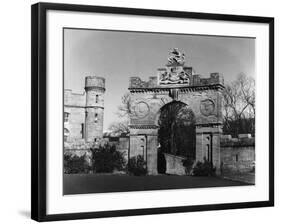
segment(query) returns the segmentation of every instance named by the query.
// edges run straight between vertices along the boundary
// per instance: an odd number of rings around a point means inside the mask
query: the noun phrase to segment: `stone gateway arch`
[[[205,157],[216,167],[216,171],[219,175],[220,167],[220,136],[222,133],[222,125],[223,121],[222,112],[222,91],[224,88],[224,83],[223,76],[218,73],[211,73],[208,78],[201,78],[200,75],[195,73],[192,67],[185,66],[185,55],[178,51],[178,49],[173,49],[170,53],[166,67],[158,69],[158,76],[149,77],[149,81],[144,81],[137,77],[130,77],[129,89],[131,100],[131,109],[129,129],[130,129],[130,147],[129,156],[130,158],[138,155],[142,155],[146,161],[147,165],[148,174],[153,175],[158,174],[157,164],[159,143],[158,139],[159,129],[159,119],[161,116],[161,108],[171,103],[185,104],[189,111],[194,114],[195,138],[195,161],[203,161]]]

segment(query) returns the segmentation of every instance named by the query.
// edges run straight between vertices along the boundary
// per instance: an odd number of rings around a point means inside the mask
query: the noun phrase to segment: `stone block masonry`
[[[246,173],[253,172],[255,168],[255,139],[253,136],[252,138],[250,134],[241,134],[238,139],[234,138],[234,139],[229,136],[230,135],[225,136],[221,136],[221,140],[220,144],[221,150],[221,169],[223,173]]]
[[[165,152],[164,157],[165,155],[166,165],[166,174],[179,175],[186,175],[186,170],[184,166],[183,167],[183,162],[186,158],[178,156],[170,155],[172,154],[166,154]]]

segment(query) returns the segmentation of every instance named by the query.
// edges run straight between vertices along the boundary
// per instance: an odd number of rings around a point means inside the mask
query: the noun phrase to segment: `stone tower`
[[[103,127],[104,105],[105,82],[105,78],[95,76],[89,76],[85,78],[86,105],[85,110],[85,141],[88,142],[98,142],[103,136]]]

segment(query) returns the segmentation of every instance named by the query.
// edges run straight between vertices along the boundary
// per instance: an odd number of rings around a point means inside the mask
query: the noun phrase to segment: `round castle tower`
[[[96,142],[100,140],[103,136],[103,128],[104,106],[104,102],[105,84],[105,80],[103,77],[91,76],[87,76],[85,79],[86,104],[85,119],[85,140],[88,142]]]

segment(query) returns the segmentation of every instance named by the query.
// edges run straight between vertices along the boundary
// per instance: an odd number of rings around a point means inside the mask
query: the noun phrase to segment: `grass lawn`
[[[64,174],[64,180],[63,185],[64,195],[71,194],[97,193],[131,191],[157,190],[172,189],[200,188],[205,187],[216,187],[235,186],[250,185],[245,183],[236,181],[228,180],[217,177],[203,177],[181,176],[164,175],[150,176],[139,176],[117,175],[106,175],[84,174]]]

